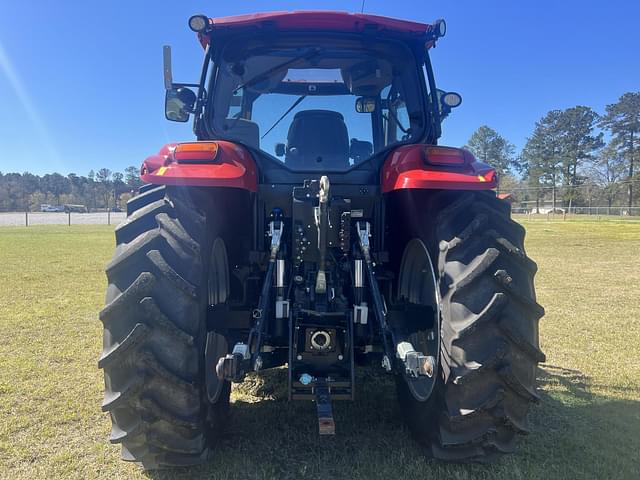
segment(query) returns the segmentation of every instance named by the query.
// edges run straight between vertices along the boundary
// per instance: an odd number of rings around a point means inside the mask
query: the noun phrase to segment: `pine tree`
[[[627,204],[630,209],[630,214],[634,201],[634,183],[636,179],[635,165],[640,155],[640,92],[628,92],[621,96],[616,104],[606,105],[606,114],[601,118],[600,126],[608,130],[612,137],[611,143],[623,157],[626,163],[627,177]]]
[[[464,147],[470,151],[479,160],[490,165],[495,168],[499,175],[504,175],[510,172],[515,165],[514,155],[515,147],[495,130],[485,125],[483,125],[474,132]]]

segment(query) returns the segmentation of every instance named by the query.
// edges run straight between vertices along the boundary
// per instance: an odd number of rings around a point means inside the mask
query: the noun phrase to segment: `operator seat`
[[[309,170],[322,169],[346,169],[349,165],[349,138],[347,128],[343,117],[339,112],[324,110],[306,110],[299,112],[295,115],[288,132],[285,160],[285,165],[293,169]]]

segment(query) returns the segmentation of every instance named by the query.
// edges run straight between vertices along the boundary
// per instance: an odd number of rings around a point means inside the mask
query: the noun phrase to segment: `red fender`
[[[141,179],[146,183],[187,186],[220,187],[240,188],[253,192],[257,192],[257,169],[254,161],[249,152],[242,146],[226,141],[206,141],[169,144],[162,147],[158,154],[148,157],[143,163],[141,169]]]
[[[382,192],[386,193],[401,189],[487,190],[496,188],[498,179],[495,170],[488,165],[476,160],[470,152],[462,149],[419,144],[402,146],[394,150],[386,159],[382,169],[381,178]]]

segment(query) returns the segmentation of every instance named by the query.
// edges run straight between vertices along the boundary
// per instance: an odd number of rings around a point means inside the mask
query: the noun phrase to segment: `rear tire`
[[[210,216],[198,208],[203,202],[193,200],[191,188],[150,187],[129,202],[127,207],[128,219],[116,228],[116,252],[106,270],[108,282],[105,307],[99,314],[104,326],[104,349],[98,364],[105,374],[105,394],[103,410],[110,412],[112,423],[111,443],[121,443],[123,459],[138,462],[146,469],[199,464],[208,460],[212,443],[219,437],[229,404],[230,385],[227,381],[215,405],[208,402],[205,383],[204,360],[208,295],[209,261],[208,256],[217,233]]]
[[[430,217],[435,226],[420,235],[438,260],[437,273],[441,303],[441,330],[440,377],[432,395],[426,402],[419,402],[412,396],[404,382],[398,382],[399,400],[407,419],[409,428],[418,441],[428,447],[435,458],[461,462],[492,460],[498,454],[514,451],[517,434],[528,433],[527,414],[530,403],[538,399],[535,389],[537,364],[545,359],[538,342],[538,321],[544,314],[543,308],[536,303],[533,281],[537,266],[524,252],[524,228],[510,219],[510,208],[491,192],[439,192],[430,199]]]

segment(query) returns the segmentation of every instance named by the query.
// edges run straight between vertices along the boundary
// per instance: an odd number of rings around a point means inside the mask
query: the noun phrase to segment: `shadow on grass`
[[[270,478],[279,479],[328,478],[368,479],[379,478],[454,478],[458,479],[567,478],[601,477],[634,478],[631,473],[640,471],[639,459],[640,405],[637,401],[624,401],[595,396],[589,391],[589,380],[581,372],[545,364],[539,371],[541,402],[531,410],[530,421],[533,433],[522,439],[519,452],[492,465],[450,465],[426,459],[423,451],[411,439],[399,411],[392,378],[368,369],[359,371],[357,383],[360,387],[356,402],[334,402],[336,437],[318,437],[314,403],[308,402],[286,402],[286,369],[251,377],[238,389],[226,433],[217,448],[215,457],[209,464],[195,468],[147,473],[152,479],[185,478],[232,479]]]

